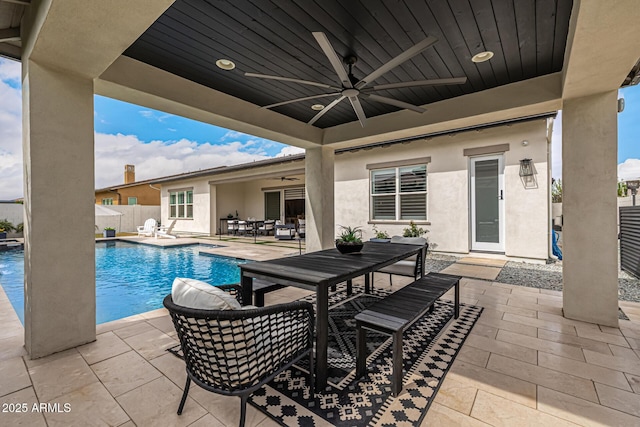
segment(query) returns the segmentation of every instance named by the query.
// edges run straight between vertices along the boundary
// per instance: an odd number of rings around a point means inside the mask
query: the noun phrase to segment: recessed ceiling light
[[[475,63],[479,63],[487,61],[491,59],[494,55],[495,54],[491,51],[486,51],[478,53],[477,54],[473,56],[471,60]]]
[[[324,109],[325,108],[324,105],[320,104],[315,104],[311,106],[311,110],[312,109],[316,111],[320,111]]]
[[[231,70],[235,68],[235,63],[230,60],[226,59],[220,59],[216,61],[216,65],[220,68],[224,70]]]

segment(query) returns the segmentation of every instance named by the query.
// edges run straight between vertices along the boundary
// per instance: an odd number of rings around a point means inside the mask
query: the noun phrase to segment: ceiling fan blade
[[[358,82],[355,87],[359,89],[363,88],[364,86],[373,81],[385,73],[399,65],[426,49],[438,41],[437,37],[429,36],[428,37],[400,54],[383,65]]]
[[[334,93],[330,93],[311,96],[299,98],[281,102],[268,105],[261,107],[262,108],[273,108],[278,106],[285,105],[291,103],[299,102],[323,97],[334,96],[340,95],[340,92],[336,92]]]
[[[311,119],[308,123],[308,124],[312,125],[326,113],[344,99],[345,99],[345,96],[340,96],[340,97],[331,102],[331,103],[322,110]]]
[[[313,35],[323,51],[329,60],[333,68],[336,72],[341,81],[342,85],[347,88],[352,88],[353,86],[343,65],[343,61],[336,53],[329,41],[326,35],[322,32],[312,32]]]
[[[367,118],[364,112],[361,104],[357,96],[352,96],[348,98],[354,110],[362,127],[364,128],[365,127]]]
[[[402,108],[407,109],[420,113],[427,111],[426,109],[402,101],[373,94],[362,95],[366,96],[370,99],[379,102],[395,106]]]
[[[465,76],[460,78],[456,78],[434,79],[425,80],[409,82],[392,83],[392,84],[377,85],[364,90],[366,91],[373,91],[390,89],[410,87],[421,86],[449,85],[465,84],[467,80]]]
[[[268,75],[253,73],[246,72],[245,75],[247,77],[253,77],[265,79],[270,79],[275,80],[292,82],[302,84],[315,86],[319,87],[332,89],[339,90],[340,88],[321,83],[317,82],[310,81],[292,78],[279,76]]]

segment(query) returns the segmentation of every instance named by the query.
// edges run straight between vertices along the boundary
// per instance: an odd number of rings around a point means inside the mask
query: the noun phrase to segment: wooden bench
[[[253,304],[258,307],[263,307],[265,302],[264,303],[265,294],[274,291],[281,289],[285,287],[285,285],[283,285],[259,279],[254,279],[253,284]]]
[[[355,316],[356,324],[356,343],[357,351],[356,376],[360,377],[366,375],[366,333],[367,329],[393,336],[392,352],[393,356],[392,392],[395,397],[402,391],[403,366],[403,332],[418,319],[428,311],[433,311],[434,303],[454,286],[455,288],[454,313],[455,318],[459,318],[459,284],[461,277],[446,274],[430,273],[375,303],[370,307]]]

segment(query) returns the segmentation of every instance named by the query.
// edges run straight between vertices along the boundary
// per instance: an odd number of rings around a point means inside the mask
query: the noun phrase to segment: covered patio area
[[[640,303],[620,303],[630,320],[620,320],[619,329],[567,319],[562,316],[562,293],[486,280],[464,278],[461,284],[462,303],[485,307],[484,311],[456,358],[421,425],[533,425],[583,425],[587,426],[634,425],[640,422],[637,404],[640,390],[640,349]],[[237,425],[240,414],[239,398],[219,396],[193,386],[182,416],[175,415],[185,381],[184,363],[165,350],[177,344],[176,333],[167,312],[163,309],[99,325],[95,342],[36,360],[30,360],[23,348],[23,329],[3,293],[0,298],[3,317],[3,344],[0,365],[3,380],[0,392],[2,403],[28,404],[28,413],[2,413],[3,425],[112,425],[116,426]],[[267,306],[307,297],[311,292],[293,288],[288,288],[266,295]],[[247,426],[268,426],[279,424],[249,404]],[[250,245],[226,243],[219,251],[250,255]],[[37,413],[30,410],[34,403],[59,403],[62,410]],[[390,288],[387,275],[379,274],[374,287],[383,290]],[[299,412],[312,418],[316,426],[327,422],[297,406]],[[408,278],[394,278],[394,291],[409,282]],[[282,249],[270,249],[272,256],[285,256],[290,249]],[[70,404],[71,412],[64,412],[63,404]],[[405,385],[406,390],[414,385],[410,378]],[[269,259],[263,252],[256,259]],[[403,392],[398,399],[408,399]]]
[[[163,351],[176,342],[164,310],[96,327],[94,214],[92,210],[94,165],[93,95],[98,94],[305,148],[306,236],[307,252],[333,247],[335,235],[335,149],[368,148],[387,142],[424,138],[563,110],[564,260],[562,292],[517,287],[490,281],[464,280],[464,301],[485,308],[424,420],[435,424],[504,425],[638,425],[640,323],[637,304],[623,304],[630,320],[618,320],[616,183],[618,88],[637,79],[639,51],[636,30],[640,12],[635,1],[481,2],[360,2],[348,7],[337,1],[276,2],[204,2],[157,0],[95,2],[42,0],[0,2],[0,53],[22,61],[23,115],[23,148],[25,163],[25,324],[23,330],[5,299],[0,300],[5,325],[0,341],[3,402],[71,403],[72,411],[0,414],[0,422],[37,424],[180,425],[234,425],[237,421],[236,406],[215,395],[195,390],[182,417],[174,415],[185,373],[177,359]],[[294,99],[321,99],[317,87],[335,90],[333,102],[318,110],[304,102],[287,103]],[[386,96],[365,91],[366,81],[354,82],[347,72],[355,54],[357,77],[369,76]],[[388,70],[383,66],[431,37],[438,40]],[[57,226],[72,209],[79,219],[61,241]],[[301,297],[289,289],[273,293],[269,304]],[[459,86],[434,86],[424,80],[466,78]],[[252,409],[251,425],[267,425],[273,421]],[[332,63],[323,38],[311,33],[324,33],[338,63]],[[526,218],[512,227],[528,227]]]

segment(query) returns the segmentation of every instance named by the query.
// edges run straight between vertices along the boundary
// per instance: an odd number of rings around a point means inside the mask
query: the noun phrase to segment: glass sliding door
[[[472,157],[470,167],[471,219],[471,229],[472,233],[471,244],[471,250],[504,252],[504,174],[503,155],[494,155],[492,156]]]

